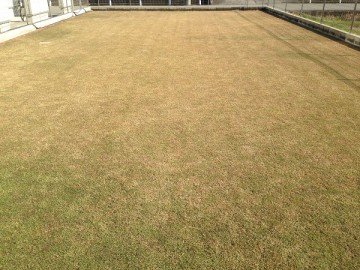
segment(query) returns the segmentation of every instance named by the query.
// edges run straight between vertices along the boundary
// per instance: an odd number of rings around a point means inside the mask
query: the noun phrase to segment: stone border
[[[272,15],[286,20],[311,30],[325,35],[345,42],[358,48],[360,48],[360,36],[352,34],[346,32],[314,21],[292,14],[276,9],[266,7],[262,10]]]
[[[26,25],[21,27],[9,30],[0,34],[0,43],[22,36],[37,30],[38,29],[46,27],[59,22],[91,11],[91,7],[85,7],[80,10],[50,18],[42,21],[31,24]]]
[[[4,21],[1,21],[0,24],[0,34],[2,33],[10,30],[10,21],[8,20]]]

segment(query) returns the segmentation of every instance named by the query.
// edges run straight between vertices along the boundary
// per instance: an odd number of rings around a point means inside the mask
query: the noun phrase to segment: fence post
[[[358,0],[355,0],[355,3],[353,13],[352,21],[350,29],[350,32],[348,33],[352,33],[354,23],[355,19],[356,12]]]
[[[285,12],[287,12],[287,8],[288,0],[286,0],[285,7]]]
[[[248,8],[249,5],[249,1],[248,3],[249,0],[246,1],[246,5]]]
[[[98,5],[99,7],[100,5],[100,0],[97,1]]]
[[[275,7],[275,0],[274,0],[273,5],[273,10]]]
[[[321,16],[320,24],[322,24],[324,15],[325,8],[326,2],[326,0],[324,0],[324,2]]]
[[[302,0],[301,8],[300,15],[301,16],[302,16],[303,10],[304,0]]]

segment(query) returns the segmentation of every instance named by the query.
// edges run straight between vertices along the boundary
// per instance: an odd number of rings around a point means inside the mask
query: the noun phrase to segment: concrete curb
[[[360,48],[360,36],[352,34],[346,32],[314,21],[295,15],[279,10],[268,7],[261,9],[272,15],[286,20],[306,28],[325,35],[339,40],[345,42],[358,48]]]
[[[22,26],[22,27],[11,30],[9,30],[1,34],[0,35],[0,43],[13,39],[20,36],[25,35],[32,32],[36,30],[36,27],[33,25],[25,25],[27,26]]]
[[[27,25],[17,28],[10,30],[0,34],[0,43],[22,36],[37,30],[38,29],[46,27],[67,19],[92,11],[90,7],[87,7],[75,12],[57,16],[49,19],[32,24]]]

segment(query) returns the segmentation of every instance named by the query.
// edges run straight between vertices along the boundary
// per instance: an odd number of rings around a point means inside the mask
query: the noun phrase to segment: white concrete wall
[[[12,5],[12,0],[0,0],[0,33],[5,31],[9,30],[10,26],[9,22],[13,16],[13,12],[12,8],[13,4]]]
[[[48,18],[49,10],[48,4],[47,0],[25,0],[25,5],[27,17],[29,22],[32,23],[40,21]]]
[[[31,14],[46,13],[48,12],[48,5],[47,0],[25,0],[28,2],[31,12]]]
[[[12,0],[0,0],[0,22],[2,22],[10,20],[13,16],[13,12],[12,8],[13,4],[12,5]]]

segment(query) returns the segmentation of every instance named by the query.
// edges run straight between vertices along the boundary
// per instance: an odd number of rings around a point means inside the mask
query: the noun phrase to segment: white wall
[[[12,5],[12,0],[0,0],[0,23],[8,21],[13,17],[13,12],[12,8],[13,4]]]
[[[49,9],[47,0],[25,0],[25,4],[26,12],[28,19],[29,22],[32,23],[43,20],[48,18]]]
[[[40,13],[44,13],[48,12],[48,5],[47,0],[26,0],[28,3],[31,13],[31,14],[35,14],[35,15]]]

